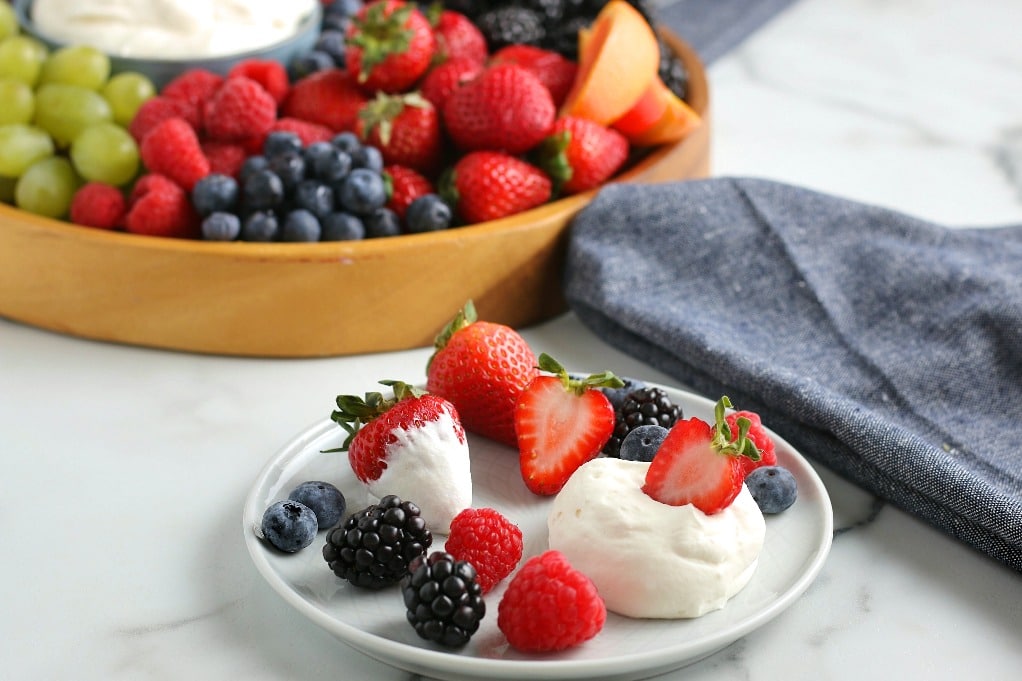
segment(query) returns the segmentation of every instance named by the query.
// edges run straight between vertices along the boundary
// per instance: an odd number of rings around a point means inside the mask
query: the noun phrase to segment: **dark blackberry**
[[[549,29],[539,46],[557,52],[570,59],[574,60],[578,59],[578,33],[580,29],[585,28],[591,24],[591,19],[584,16],[577,16],[566,19],[558,27]]]
[[[447,647],[460,647],[466,644],[479,627],[479,623],[485,614],[485,605],[475,569],[469,562],[456,560],[450,553],[438,551],[428,557],[420,556],[409,565],[409,574],[404,577],[401,584],[407,619],[421,638],[432,641]]]
[[[355,513],[342,524],[337,525],[328,532],[323,550],[324,559],[335,574],[356,586],[369,589],[380,589],[399,582],[408,572],[408,566],[415,558],[423,555],[432,543],[432,534],[427,528],[417,506],[394,495],[387,495],[375,504]]]
[[[541,45],[546,33],[542,17],[536,12],[528,8],[517,6],[508,6],[485,11],[476,18],[476,24],[486,39],[491,52],[512,44]]]
[[[660,54],[659,75],[664,84],[679,97],[684,99],[687,91],[688,81],[688,73],[682,61],[660,37]]]
[[[538,13],[542,19],[547,30],[556,27],[563,21],[565,14],[565,6],[566,4],[564,0],[525,0],[524,5]]]
[[[669,430],[678,420],[683,418],[682,406],[673,404],[665,391],[656,387],[646,387],[633,392],[626,398],[617,414],[614,431],[603,450],[606,455],[616,457],[620,455],[621,444],[628,433],[642,425],[659,425]]]

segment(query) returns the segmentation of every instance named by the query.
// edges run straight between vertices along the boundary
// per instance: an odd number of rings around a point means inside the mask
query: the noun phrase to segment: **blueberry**
[[[261,528],[264,538],[271,544],[282,551],[293,553],[311,545],[319,528],[316,515],[308,506],[293,500],[277,501],[267,508],[262,519]]]
[[[192,191],[192,203],[197,212],[202,216],[207,216],[218,211],[233,212],[238,200],[239,190],[237,181],[232,177],[217,173],[212,173],[199,180],[195,185]]]
[[[201,226],[202,235],[205,240],[216,241],[232,241],[238,238],[241,230],[241,223],[240,219],[237,215],[227,212],[217,211],[211,213],[202,221]]]
[[[256,211],[247,216],[242,224],[241,238],[245,241],[256,242],[271,242],[276,240],[280,230],[279,222],[275,214],[269,211]]]
[[[366,230],[364,224],[360,218],[350,213],[339,211],[330,214],[322,220],[322,232],[320,237],[322,241],[335,241],[358,240],[366,238]]]
[[[327,185],[317,180],[306,179],[300,182],[295,189],[293,200],[296,207],[307,210],[321,220],[334,211],[335,198],[332,189]]]
[[[313,50],[296,56],[292,59],[289,65],[289,73],[292,83],[299,80],[314,73],[336,67],[333,58],[327,53]]]
[[[346,509],[346,501],[342,492],[332,484],[320,481],[308,481],[302,483],[292,490],[288,498],[293,501],[297,501],[312,509],[316,516],[320,528],[326,529],[334,526],[341,520]]]
[[[329,154],[336,151],[335,147],[327,141],[314,141],[303,149],[303,154],[306,165],[306,170],[307,176],[312,175],[316,175],[315,167],[318,162]]]
[[[615,410],[619,411],[624,402],[625,398],[631,393],[646,387],[645,383],[638,379],[623,377],[620,379],[624,382],[624,386],[620,388],[600,388],[610,401]]]
[[[311,164],[312,174],[317,178],[325,182],[333,184],[339,182],[345,178],[352,168],[352,161],[350,155],[329,143],[324,142],[325,150],[307,154],[307,159],[311,157]]]
[[[284,153],[300,153],[303,149],[303,144],[300,137],[296,133],[288,131],[279,130],[270,132],[265,138],[263,146],[263,155],[269,159],[272,159]]]
[[[339,186],[338,199],[341,206],[348,211],[360,215],[367,215],[386,204],[387,199],[384,181],[379,173],[366,168],[355,168],[347,176]]]
[[[310,212],[304,209],[296,209],[291,211],[285,216],[282,233],[282,240],[288,242],[314,242],[319,241],[321,234],[321,226],[319,220]]]
[[[329,9],[324,14],[321,23],[321,29],[324,31],[335,31],[345,35],[349,29],[352,23],[352,18],[336,12],[330,12]],[[345,63],[343,60],[339,66]]]
[[[776,514],[782,512],[793,504],[797,497],[797,483],[793,475],[786,468],[779,466],[760,466],[746,476],[745,483],[760,509],[765,514]]]
[[[668,429],[658,425],[643,425],[629,432],[622,442],[619,455],[622,460],[651,462],[660,446],[668,434]]]
[[[321,31],[320,35],[315,44],[314,50],[323,52],[330,55],[337,66],[342,67],[345,65],[345,58],[346,50],[345,35],[343,31],[331,28],[328,28]]]
[[[266,210],[275,208],[283,202],[285,193],[283,182],[277,174],[268,169],[255,170],[245,181],[242,188],[242,202],[247,210]]]
[[[400,220],[395,212],[388,208],[381,207],[364,217],[363,221],[365,226],[367,238],[377,238],[397,236],[401,234],[401,227]]]
[[[285,191],[292,191],[305,177],[305,161],[303,153],[299,151],[287,150],[268,158],[270,170],[277,174],[283,184]]]
[[[345,131],[339,133],[331,139],[331,143],[340,150],[350,155],[361,148],[362,144],[359,138],[354,132],[349,131]]]
[[[353,168],[365,168],[373,171],[377,173],[381,173],[384,166],[384,161],[380,150],[370,145],[362,145],[357,150],[348,153],[352,159],[352,164]]]
[[[408,207],[405,216],[406,223],[409,231],[413,233],[435,231],[447,229],[451,225],[452,213],[450,206],[435,194],[425,194],[415,199]]]
[[[242,164],[241,168],[238,174],[239,183],[243,185],[255,172],[268,169],[268,162],[265,156],[259,155],[254,155],[246,158]]]

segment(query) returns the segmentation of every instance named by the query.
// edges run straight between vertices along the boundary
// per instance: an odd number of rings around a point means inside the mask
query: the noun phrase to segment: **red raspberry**
[[[477,571],[477,582],[485,593],[512,572],[522,557],[523,543],[521,530],[493,508],[468,509],[462,510],[453,520],[445,550],[457,559],[471,563]]]
[[[398,165],[389,165],[384,167],[384,176],[385,182],[389,181],[390,197],[386,207],[394,211],[403,220],[407,209],[416,198],[435,191],[431,182],[424,176],[413,169]]]
[[[114,229],[120,226],[127,210],[127,202],[121,190],[112,185],[99,182],[88,182],[75,192],[70,208],[70,220],[76,224],[103,229]]]
[[[200,220],[185,190],[169,178],[156,174],[147,174],[137,181],[129,197],[129,209],[125,219],[125,228],[131,233],[155,236],[185,238],[198,238]]]
[[[200,122],[196,111],[187,103],[180,100],[161,96],[155,96],[145,101],[140,107],[129,125],[128,130],[137,143],[141,143],[146,135],[150,131],[160,123],[170,118],[183,118],[197,131]]]
[[[233,141],[264,137],[277,119],[277,105],[272,96],[257,82],[244,76],[227,79],[206,104],[204,111],[205,130],[210,137],[222,141]]]
[[[183,118],[170,118],[160,123],[145,136],[140,147],[140,155],[147,169],[151,172],[165,175],[190,192],[196,182],[210,173],[210,164],[203,152],[195,132]]]
[[[312,122],[297,118],[287,117],[282,117],[275,122],[271,128],[271,132],[276,131],[288,131],[297,134],[301,140],[303,145],[306,146],[318,141],[330,141],[333,137],[335,133],[328,127]]]
[[[420,90],[422,96],[433,104],[437,111],[443,111],[443,106],[450,94],[462,85],[478,76],[485,68],[483,64],[470,58],[460,57],[450,59],[432,68],[423,79]]]
[[[595,586],[587,576],[572,567],[563,554],[553,549],[530,558],[513,577],[498,606],[498,626],[512,646],[522,651],[533,652],[558,651],[577,645],[595,636],[602,628],[606,619],[606,607]]]
[[[777,460],[774,442],[764,428],[759,415],[750,411],[739,411],[726,415],[725,419],[731,430],[733,442],[738,437],[738,430],[737,418],[744,417],[750,420],[750,426],[748,436],[760,451],[761,459],[757,461],[753,461],[747,457],[741,457],[743,473],[746,477],[755,468],[768,465],[772,466],[777,464]]]
[[[208,70],[199,68],[193,68],[182,73],[170,81],[161,91],[159,95],[187,104],[190,114],[186,117],[198,130],[202,124],[202,114],[204,105],[215,93],[221,86],[225,80],[223,76]]]
[[[245,147],[240,144],[207,140],[201,142],[201,148],[209,163],[210,173],[216,173],[231,176],[237,178],[239,172],[249,153]]]
[[[290,82],[286,69],[280,62],[273,60],[249,59],[238,63],[228,72],[228,78],[243,76],[251,79],[260,84],[274,99],[278,105],[283,102],[287,95],[290,87]]]

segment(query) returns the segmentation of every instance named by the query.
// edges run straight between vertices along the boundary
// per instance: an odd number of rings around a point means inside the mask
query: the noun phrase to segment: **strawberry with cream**
[[[467,438],[454,406],[444,398],[424,392],[402,382],[380,381],[394,389],[394,398],[386,398],[378,392],[366,393],[365,398],[349,395],[338,396],[332,419],[350,434],[341,450],[347,449],[349,462],[357,478],[366,486],[368,502],[373,504],[385,495],[396,495],[417,505],[430,530],[446,534],[454,517],[472,504],[472,485]]]

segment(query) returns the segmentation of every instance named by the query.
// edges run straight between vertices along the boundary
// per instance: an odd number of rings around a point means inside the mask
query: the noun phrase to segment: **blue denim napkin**
[[[1022,227],[951,229],[887,210],[765,180],[719,178],[659,185],[609,185],[574,219],[570,234],[565,281],[568,303],[582,321],[606,341],[714,399],[725,393],[740,407],[760,412],[766,424],[808,456],[1012,568],[1022,572]]]
[[[788,6],[795,0],[665,0],[657,9],[656,15],[658,20],[680,36],[695,50],[705,64],[711,63],[741,42],[746,37]]]

